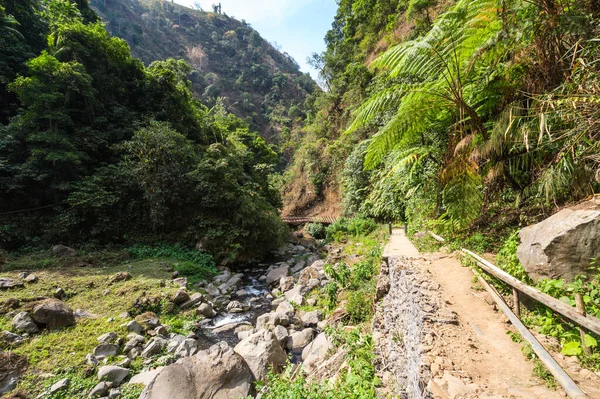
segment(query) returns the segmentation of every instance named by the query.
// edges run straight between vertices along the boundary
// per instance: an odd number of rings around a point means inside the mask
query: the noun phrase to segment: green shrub
[[[216,270],[215,263],[211,255],[177,245],[159,245],[155,246],[138,244],[127,249],[128,254],[136,258],[160,258],[178,261],[172,265],[183,276],[187,277],[190,283],[193,283],[204,280],[216,274]]]
[[[373,314],[372,302],[365,292],[361,291],[354,291],[349,294],[347,305],[347,310],[349,321],[356,324],[369,320]]]
[[[518,231],[510,235],[497,255],[496,259],[498,266],[516,278],[528,284],[532,285],[533,281],[522,266],[516,254],[519,243]]]
[[[374,265],[372,261],[363,261],[354,265],[352,269],[352,282],[355,287],[359,287],[365,283],[369,281],[374,277],[376,270]]]
[[[316,239],[322,239],[326,238],[326,229],[324,225],[320,223],[311,223],[307,225],[306,229],[311,236]]]
[[[339,289],[339,285],[335,282],[330,282],[325,286],[324,291],[326,296],[327,302],[327,308],[330,310],[334,309],[337,304],[337,296]]]
[[[341,218],[337,220],[337,221],[326,228],[326,241],[341,242],[344,236],[357,236],[370,234],[372,232],[377,228],[377,223],[371,219],[358,217],[353,219]]]

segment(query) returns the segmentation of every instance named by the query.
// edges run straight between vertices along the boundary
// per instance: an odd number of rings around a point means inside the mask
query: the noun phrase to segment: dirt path
[[[522,344],[514,342],[508,332],[513,330],[505,316],[496,310],[488,293],[473,289],[473,275],[469,268],[463,267],[457,258],[448,254],[427,254],[415,258],[416,250],[408,240],[397,233],[395,249],[385,253],[391,258],[389,274],[392,281],[390,291],[379,306],[374,326],[388,325],[375,332],[378,354],[383,360],[379,368],[383,379],[395,396],[408,397],[427,397],[425,383],[435,398],[514,398],[553,399],[567,397],[562,389],[551,390],[534,372],[535,363],[526,359],[521,350]],[[590,398],[600,398],[600,378],[593,373],[579,368],[576,363],[557,354],[557,359]],[[405,374],[417,352],[419,353],[421,388],[405,392],[398,386],[410,384],[411,376]],[[410,337],[403,336],[402,343],[398,344],[397,336],[410,330],[420,336],[418,352],[414,350]],[[414,300],[405,293],[396,291],[412,292],[420,309],[416,311],[405,304]],[[411,319],[423,317],[422,325],[416,327]],[[402,365],[397,369],[390,367],[390,363]],[[410,312],[410,318],[402,314]]]

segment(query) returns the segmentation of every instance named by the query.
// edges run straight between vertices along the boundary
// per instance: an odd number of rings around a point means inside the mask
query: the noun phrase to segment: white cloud
[[[197,3],[201,5],[204,10],[212,10],[212,4],[221,2],[223,12],[238,19],[244,19],[251,23],[261,23],[276,26],[280,24],[288,17],[294,14],[298,10],[315,0],[175,0],[176,2],[190,7]]]

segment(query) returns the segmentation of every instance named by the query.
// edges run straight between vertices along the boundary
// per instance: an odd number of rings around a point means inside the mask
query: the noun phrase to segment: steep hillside
[[[281,53],[265,40],[245,21],[239,21],[224,14],[194,10],[169,2],[154,0],[92,0],[91,4],[106,23],[109,32],[124,39],[129,43],[133,55],[141,59],[147,65],[156,60],[163,60],[171,57],[185,59],[194,69],[192,80],[194,93],[207,105],[215,104],[217,98],[222,97],[230,110],[243,119],[271,142],[277,142],[277,137],[284,127],[291,129],[304,114],[306,98],[316,90],[317,86],[308,74],[303,74],[294,60],[286,53]]]

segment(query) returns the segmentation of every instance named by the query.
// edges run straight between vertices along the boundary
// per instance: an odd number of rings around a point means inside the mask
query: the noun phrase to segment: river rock
[[[209,318],[213,317],[217,314],[216,313],[211,305],[207,303],[203,303],[197,308],[196,313],[199,315]]]
[[[102,343],[94,348],[93,353],[93,354],[97,359],[101,360],[107,357],[111,356],[115,356],[119,351],[119,346],[115,344],[107,343]]]
[[[304,304],[304,291],[305,287],[302,285],[298,284],[291,290],[284,293],[284,295],[288,301],[292,302],[293,303],[298,306],[300,306]]]
[[[271,285],[276,282],[278,282],[284,277],[288,276],[289,272],[289,266],[285,265],[277,268],[273,269],[267,273],[265,282],[267,285]]]
[[[319,271],[316,267],[310,266],[301,271],[298,277],[298,284],[306,285],[310,279],[319,279],[320,275]]]
[[[110,333],[106,333],[97,338],[97,341],[101,343],[110,343],[116,341],[118,338],[118,336],[116,332],[108,332]]]
[[[238,275],[234,275],[234,276],[230,278],[227,282],[219,286],[219,289],[222,294],[226,294],[231,291],[236,290],[237,290],[237,286],[242,282],[241,277]]]
[[[31,284],[37,283],[39,279],[38,278],[35,274],[28,274],[24,279],[23,278],[24,282]]]
[[[94,397],[102,397],[106,395],[111,387],[112,387],[112,383],[104,381],[102,381],[96,385],[89,393],[88,396],[93,398]]]
[[[170,339],[167,346],[167,352],[173,354],[175,353],[180,344],[186,340],[186,337],[182,335],[176,334],[170,338]]]
[[[127,330],[137,334],[141,334],[144,330],[141,324],[134,320],[132,320],[126,325]]]
[[[73,312],[63,301],[54,298],[50,299],[47,299],[39,303],[33,308],[32,314],[32,318],[38,325],[46,325],[51,330],[71,326],[75,324],[75,317]]]
[[[211,296],[211,297],[215,297],[220,295],[220,291],[211,283],[212,284],[208,284],[205,289],[206,289],[207,294]]]
[[[77,251],[75,249],[62,245],[56,245],[52,248],[52,252],[57,256],[62,257],[72,257],[77,255]]]
[[[158,337],[154,337],[146,346],[140,355],[145,358],[149,358],[157,354],[161,353],[163,349],[167,347],[167,342],[165,339]]]
[[[33,334],[38,333],[40,330],[38,326],[32,319],[27,312],[20,312],[13,318],[12,323],[12,327],[18,332]]]
[[[193,294],[192,294],[189,300],[188,300],[179,306],[183,310],[191,308],[199,304],[203,301],[203,295],[200,293],[195,293]]]
[[[276,326],[273,330],[273,332],[278,341],[282,347],[282,348],[286,346],[288,336],[288,332],[286,328],[280,325]]]
[[[264,330],[258,332],[243,340],[235,346],[234,351],[243,357],[250,368],[256,380],[264,380],[271,368],[278,373],[286,363],[287,357],[275,335],[270,331]]]
[[[149,385],[164,368],[165,367],[158,367],[158,368],[140,373],[134,376],[130,379],[129,384],[136,384],[145,386]]]
[[[130,370],[122,367],[114,366],[104,366],[99,369],[98,374],[98,379],[102,381],[108,381],[113,383],[118,384],[126,378],[129,374]]]
[[[522,229],[519,234],[521,241],[517,251],[517,255],[522,265],[529,275],[534,280],[562,278],[570,282],[578,274],[586,274],[590,268],[590,259],[600,257],[600,206],[593,200],[573,208],[564,209],[545,220],[539,223]]]
[[[313,339],[314,335],[314,331],[310,328],[305,328],[304,330],[290,334],[287,339],[286,344],[286,348],[294,352],[298,352],[303,350]]]
[[[188,293],[184,290],[178,290],[172,299],[172,302],[178,305],[190,300],[190,297]]]
[[[48,392],[51,395],[60,391],[66,390],[70,384],[70,379],[66,378],[65,378],[58,381],[51,386]]]
[[[276,310],[276,313],[283,314],[287,314],[289,317],[294,315],[295,311],[294,307],[288,302],[286,301],[282,301],[278,306]]]
[[[256,327],[257,331],[261,330],[265,330],[272,329],[281,324],[281,314],[274,312],[266,313],[258,317],[256,323]]]
[[[250,369],[242,357],[233,351],[226,342],[220,342],[207,350],[198,352],[195,356],[187,357],[180,359],[176,363],[162,369],[144,390],[139,399],[188,399],[195,398],[218,399],[241,398],[248,396],[252,391],[254,378]]]
[[[322,313],[318,310],[314,310],[314,311],[307,312],[302,315],[301,319],[305,327],[316,327],[322,317]]]
[[[326,358],[329,352],[332,347],[331,343],[325,333],[320,333],[313,341],[304,348],[302,352],[303,368],[310,375]]]
[[[183,341],[176,350],[175,353],[175,357],[179,359],[185,357],[194,355],[198,350],[198,344],[196,340],[194,339],[190,339],[188,338]]]
[[[227,311],[231,313],[240,313],[245,311],[248,310],[248,306],[243,304],[238,301],[231,301],[227,306]]]
[[[24,284],[20,281],[8,278],[0,278],[0,289],[9,289],[14,288],[23,287]]]
[[[153,330],[161,324],[157,315],[153,312],[146,312],[139,315],[134,320],[139,323],[144,330],[148,331]]]
[[[302,260],[295,264],[291,270],[292,274],[298,273],[306,267],[306,262]]]
[[[279,288],[281,292],[285,292],[290,290],[294,287],[295,283],[295,280],[293,276],[285,276],[287,277],[282,277],[280,280],[280,286]]]

